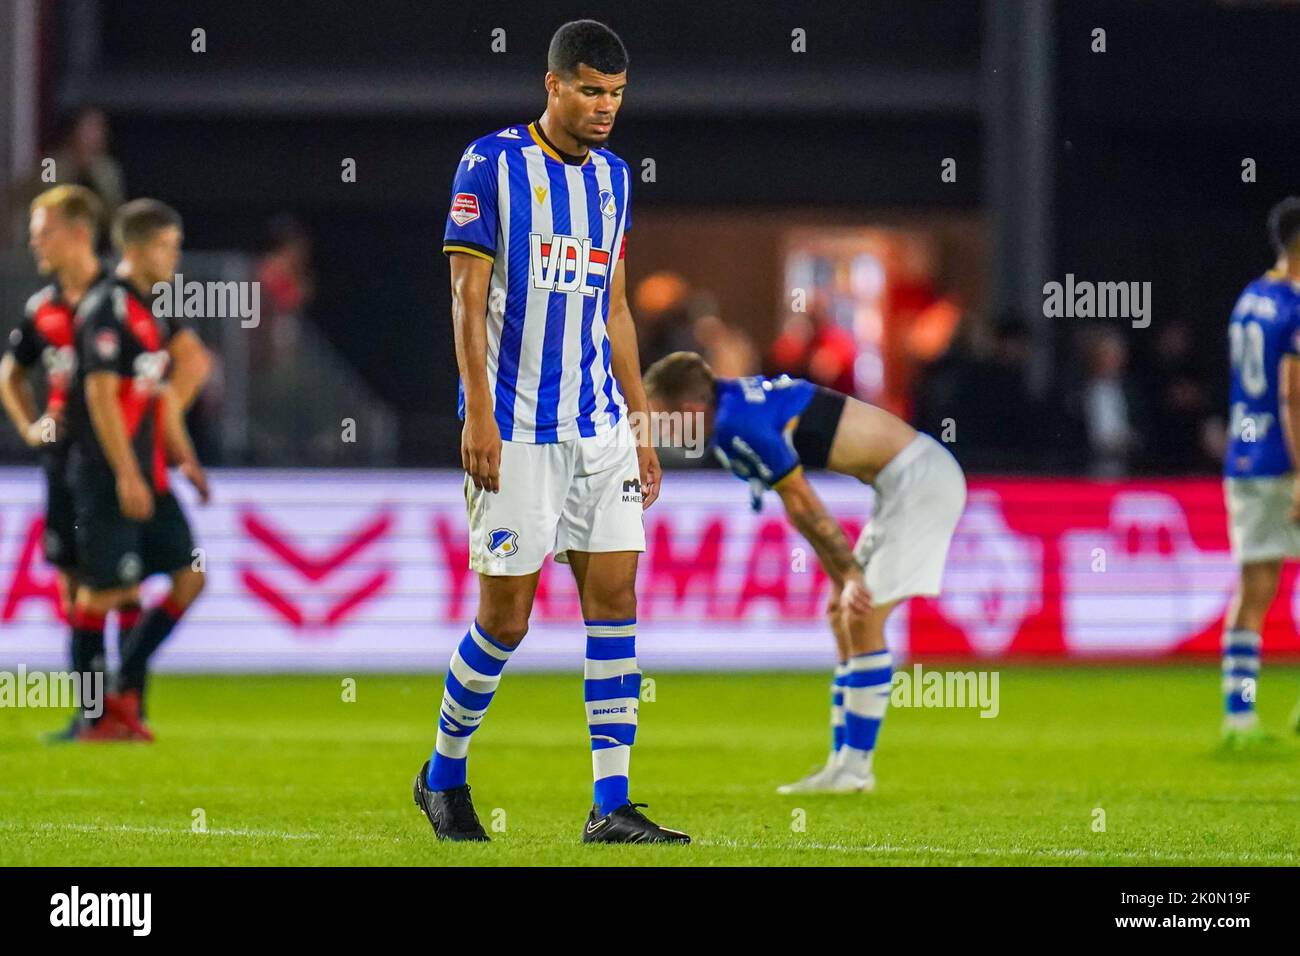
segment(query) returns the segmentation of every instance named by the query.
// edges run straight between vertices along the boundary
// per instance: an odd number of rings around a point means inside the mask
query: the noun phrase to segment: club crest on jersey
[[[462,227],[479,218],[479,203],[477,195],[472,193],[457,193],[453,199],[450,214],[451,220],[458,226]]]
[[[605,218],[612,219],[616,217],[617,211],[617,207],[613,193],[609,190],[601,190],[599,194],[599,207],[602,214]]]
[[[575,293],[590,296],[605,288],[609,267],[610,255],[607,251],[593,248],[590,238],[579,239],[571,236],[553,235],[544,240],[540,234],[534,233],[529,235],[530,249],[530,277],[533,288],[554,292]]]
[[[94,335],[94,347],[97,354],[105,361],[112,361],[118,356],[120,346],[117,332],[111,329],[102,329]]]
[[[495,556],[504,558],[516,553],[518,549],[517,541],[518,533],[508,528],[498,528],[489,532],[488,543],[488,550]]]

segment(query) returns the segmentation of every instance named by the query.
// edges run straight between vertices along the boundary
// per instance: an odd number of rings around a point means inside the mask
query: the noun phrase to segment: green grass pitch
[[[340,677],[157,677],[150,710],[159,743],[46,746],[38,737],[62,719],[51,710],[0,711],[0,865],[1105,865],[1296,865],[1300,856],[1300,740],[1283,729],[1300,683],[1300,668],[1264,666],[1260,713],[1279,740],[1256,754],[1230,754],[1217,750],[1219,708],[1217,662],[1192,667],[1000,667],[1001,714],[985,720],[974,710],[890,709],[877,755],[878,792],[868,795],[778,797],[773,788],[808,771],[823,758],[827,735],[827,676],[818,674],[654,674],[656,701],[643,703],[632,767],[633,798],[650,803],[651,818],[693,834],[691,847],[583,846],[579,836],[590,801],[590,764],[579,675],[507,674],[470,755],[476,806],[494,841],[486,845],[438,844],[411,798],[411,781],[432,745],[440,676],[359,676],[355,702],[343,703]],[[202,810],[207,832],[194,832],[195,811]]]

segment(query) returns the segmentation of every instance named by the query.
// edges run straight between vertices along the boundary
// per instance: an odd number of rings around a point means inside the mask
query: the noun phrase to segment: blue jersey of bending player
[[[711,443],[718,459],[738,477],[750,483],[754,507],[759,508],[762,492],[799,471],[806,456],[800,454],[800,447],[829,447],[829,435],[823,441],[801,434],[796,421],[816,398],[823,397],[842,404],[843,397],[808,381],[784,375],[773,379],[758,376],[716,380],[716,408]],[[809,467],[823,467],[825,463],[823,451],[821,461],[808,461]]]
[[[1277,273],[1269,273],[1253,281],[1241,294],[1232,312],[1229,328],[1231,366],[1229,443],[1225,457],[1225,476],[1231,478],[1275,477],[1293,470],[1281,425],[1279,409],[1280,363],[1285,355],[1300,356],[1300,285]]]

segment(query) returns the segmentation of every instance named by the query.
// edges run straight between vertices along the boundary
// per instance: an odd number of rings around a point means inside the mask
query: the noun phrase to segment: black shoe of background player
[[[682,832],[662,827],[654,823],[637,809],[647,804],[628,803],[603,816],[599,815],[597,806],[592,807],[583,835],[583,843],[690,843],[690,837]]]
[[[468,785],[439,791],[430,790],[426,782],[429,764],[426,760],[414,782],[414,799],[431,823],[437,838],[441,840],[487,842],[489,838],[478,818],[473,806]]]
[[[45,733],[42,738],[45,743],[53,745],[78,741],[85,720],[79,712],[72,716],[68,725],[62,729]]]

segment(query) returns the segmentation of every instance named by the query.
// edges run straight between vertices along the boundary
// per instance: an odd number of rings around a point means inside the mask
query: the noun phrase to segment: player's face
[[[43,276],[52,273],[63,267],[86,240],[85,229],[75,221],[67,219],[55,211],[47,208],[38,208],[32,212],[29,224],[29,246],[35,259],[38,270]]]
[[[613,75],[601,73],[584,64],[580,64],[575,77],[562,77],[548,73],[548,84],[551,88],[555,108],[554,114],[564,130],[585,146],[592,147],[604,146],[611,135],[616,115],[621,105],[626,82],[626,71]]]
[[[174,226],[167,226],[157,231],[146,241],[135,247],[133,257],[143,280],[149,285],[172,281],[180,260],[180,253],[183,237],[180,229]]]

